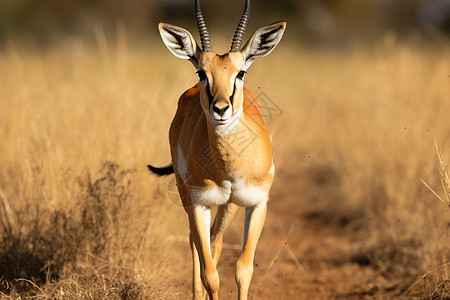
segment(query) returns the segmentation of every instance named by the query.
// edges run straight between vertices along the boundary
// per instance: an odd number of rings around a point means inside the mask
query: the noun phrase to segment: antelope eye
[[[243,70],[239,72],[236,77],[237,78],[241,80],[243,80],[244,77],[246,73],[246,71],[243,71]]]
[[[202,81],[206,79],[207,79],[206,73],[202,70],[198,70],[197,72],[198,78],[199,76],[200,81]]]

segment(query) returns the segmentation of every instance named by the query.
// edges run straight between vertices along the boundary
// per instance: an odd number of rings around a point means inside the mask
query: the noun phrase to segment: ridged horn
[[[200,6],[199,0],[195,0],[195,13],[197,21],[198,28],[202,46],[202,51],[205,52],[211,52],[212,48],[209,34],[208,30],[206,26],[206,23],[202,14]]]
[[[247,23],[250,16],[250,0],[246,0],[244,11],[241,18],[235,33],[233,39],[231,47],[231,52],[237,52],[241,50],[241,46]]]

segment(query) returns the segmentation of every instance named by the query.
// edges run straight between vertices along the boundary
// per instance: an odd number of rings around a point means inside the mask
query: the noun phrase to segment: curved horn
[[[203,16],[201,10],[199,0],[195,0],[195,13],[197,21],[198,28],[202,46],[202,51],[205,52],[211,52],[212,48],[208,30]]]
[[[243,37],[248,20],[250,16],[250,0],[246,0],[244,11],[241,18],[235,33],[233,39],[231,47],[231,52],[236,52],[240,51]]]

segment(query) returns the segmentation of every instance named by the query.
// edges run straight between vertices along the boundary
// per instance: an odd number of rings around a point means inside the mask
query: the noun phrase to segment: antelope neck
[[[207,122],[209,144],[211,149],[212,157],[219,168],[221,170],[228,172],[236,171],[242,167],[242,160],[246,150],[248,152],[251,147],[251,136],[245,122],[245,117],[241,107],[238,112],[233,115],[231,120],[224,125],[212,124],[212,122]]]

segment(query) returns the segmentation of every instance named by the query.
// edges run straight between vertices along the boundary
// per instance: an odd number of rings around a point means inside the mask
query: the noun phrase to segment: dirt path
[[[284,173],[279,173],[272,191],[272,198],[265,227],[258,246],[255,262],[255,272],[250,291],[251,299],[383,299],[402,298],[405,285],[400,279],[396,282],[387,280],[358,252],[364,239],[362,231],[347,224],[346,220],[332,220],[320,209],[339,199],[333,190],[336,184],[328,174],[328,170],[315,167],[314,169],[306,168],[303,175]],[[239,254],[239,238],[230,234],[224,238],[228,243],[224,249],[219,267],[222,280],[220,294],[222,299],[237,299],[237,291],[234,279],[234,267]]]

